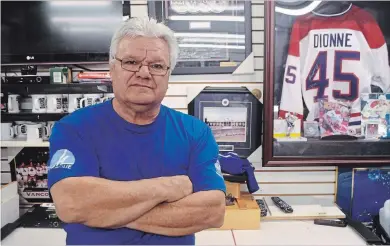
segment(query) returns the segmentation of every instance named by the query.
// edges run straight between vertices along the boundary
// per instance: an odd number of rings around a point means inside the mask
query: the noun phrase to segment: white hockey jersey
[[[329,101],[346,100],[352,103],[351,116],[349,126],[359,128],[361,119],[360,93],[371,93],[371,85],[379,86],[385,93],[389,88],[390,82],[390,72],[388,58],[388,52],[384,37],[375,19],[366,11],[353,5],[346,13],[338,16],[325,17],[311,14],[297,18],[293,26],[284,76],[279,116],[284,119],[287,112],[296,113],[301,120],[303,116],[303,99],[309,111],[309,115],[306,120],[312,120],[318,117],[318,99],[325,98]]]

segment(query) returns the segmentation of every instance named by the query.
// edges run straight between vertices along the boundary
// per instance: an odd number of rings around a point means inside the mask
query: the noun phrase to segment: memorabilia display
[[[163,21],[174,31],[178,42],[179,50],[177,65],[173,71],[173,74],[210,74],[233,73],[252,52],[251,35],[251,1],[234,1],[230,0],[216,1],[191,1],[175,0],[163,1],[148,1],[149,16]]]
[[[318,138],[320,136],[319,125],[317,121],[305,121],[304,124],[304,137],[309,138]]]
[[[362,131],[364,131],[367,138],[388,138],[388,127],[390,126],[387,119],[390,114],[390,94],[376,93],[363,93],[361,96],[362,125]]]
[[[47,183],[48,166],[47,162],[49,158],[49,153],[47,148],[23,148],[15,157],[13,161],[16,175],[16,181],[18,182],[19,194],[23,198],[28,202],[50,202],[50,198]]]
[[[319,118],[320,134],[322,138],[327,136],[340,135],[348,135],[352,129],[349,129],[349,124],[351,112],[350,106],[346,103],[336,102],[330,102],[321,99],[319,102]]]
[[[352,188],[351,216],[351,218],[362,222],[371,223],[374,216],[379,214],[379,211],[383,206],[386,200],[388,200],[390,196],[390,168],[374,169],[363,169],[355,168],[352,173],[353,174],[352,181],[353,181]]]
[[[292,138],[296,139],[301,137],[301,120],[296,117],[292,115],[285,119],[275,119],[274,122],[274,138],[281,139],[288,138]]]
[[[261,139],[262,115],[262,104],[247,88],[237,87],[206,87],[191,101],[188,107],[188,113],[200,119],[209,126],[219,146],[220,153],[236,152],[241,157],[247,157],[261,145]]]
[[[264,165],[346,165],[350,163],[362,165],[381,163],[390,164],[390,130],[388,122],[389,117],[389,99],[385,96],[390,94],[390,74],[389,51],[390,29],[389,2],[365,1],[321,1],[310,3],[272,1],[265,2],[268,24],[265,36],[266,64],[264,93],[265,97],[264,146],[263,157]],[[300,124],[299,133],[294,131],[297,124]]]
[[[255,169],[253,165],[247,160],[249,159],[239,157],[236,153],[232,152],[228,152],[227,154],[219,154],[219,162],[222,173],[224,173],[234,175],[244,175],[246,184],[248,189],[249,193],[253,193],[259,190],[259,186],[258,184],[254,173]]]

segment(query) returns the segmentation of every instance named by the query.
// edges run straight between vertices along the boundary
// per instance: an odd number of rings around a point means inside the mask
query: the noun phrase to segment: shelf
[[[40,142],[38,141],[1,141],[1,147],[49,147],[49,142],[47,141]]]
[[[113,93],[112,84],[110,83],[71,83],[69,84],[2,84],[1,87],[2,91],[9,93],[17,94],[26,96],[33,94],[76,94],[99,93]]]
[[[282,142],[274,141],[273,145],[274,157],[314,157],[318,158],[339,157],[354,157],[358,156],[365,157],[369,156],[373,157],[390,158],[390,139],[372,140],[363,139],[355,140],[334,140],[330,141],[326,140],[310,139],[307,141],[292,142],[294,141]]]
[[[34,113],[20,113],[14,114],[6,113],[2,113],[1,116],[1,122],[5,122],[24,121],[43,122],[48,121],[57,121],[64,117],[65,116],[69,114],[67,113],[44,113],[40,114]]]

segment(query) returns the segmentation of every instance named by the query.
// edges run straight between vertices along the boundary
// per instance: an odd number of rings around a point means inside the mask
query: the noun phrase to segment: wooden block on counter
[[[227,193],[226,191],[227,196],[228,194],[232,194],[233,197],[237,198],[237,199],[241,197],[240,183],[235,183],[227,181],[225,181],[226,189]]]
[[[234,205],[226,206],[225,213],[225,218],[224,223],[222,227],[215,229],[211,229],[214,230],[256,230],[260,228],[260,210],[255,200],[251,197],[244,197],[237,200]]]

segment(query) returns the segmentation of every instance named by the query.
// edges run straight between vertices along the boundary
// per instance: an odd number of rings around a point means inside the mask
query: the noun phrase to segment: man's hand
[[[184,175],[180,175],[178,176],[166,177],[162,178],[165,179],[165,183],[167,194],[168,196],[166,201],[169,202],[174,202],[179,200],[191,194],[192,194],[193,190],[192,183],[189,178],[189,177]]]

